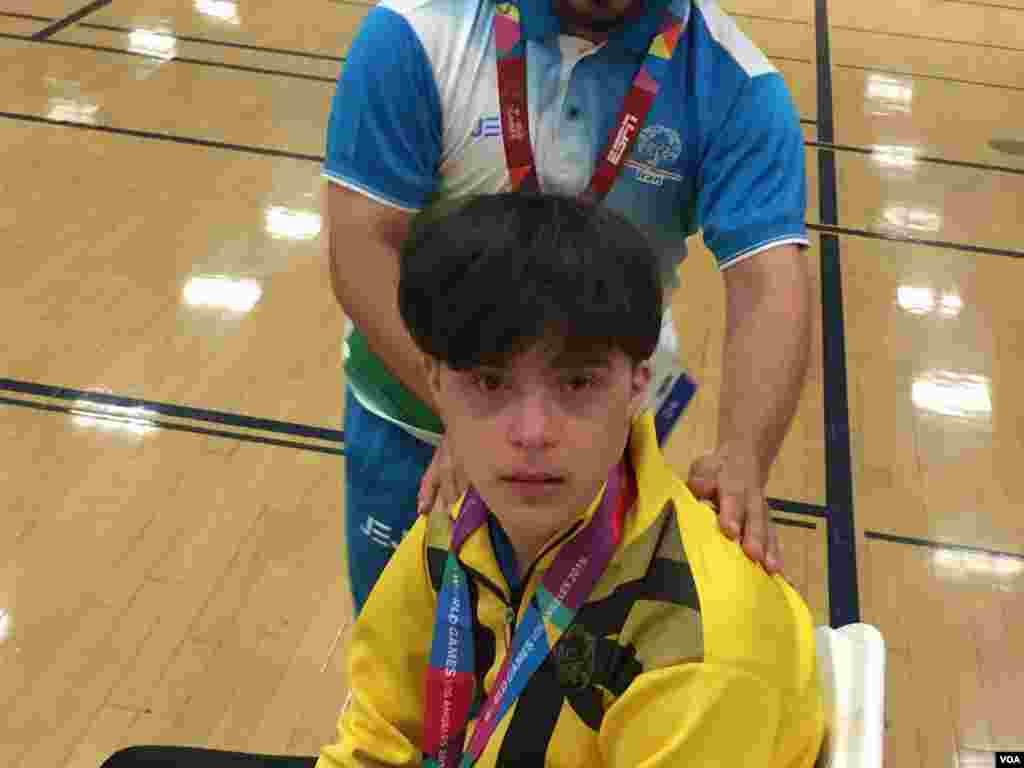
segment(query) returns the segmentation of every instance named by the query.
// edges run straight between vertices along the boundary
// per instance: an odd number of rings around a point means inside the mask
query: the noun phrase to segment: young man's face
[[[633,417],[643,402],[651,372],[646,364],[634,366],[629,357],[617,349],[577,359],[556,359],[554,351],[537,345],[502,368],[485,367],[459,372],[428,360],[431,384],[456,462],[510,534],[546,538],[585,512],[625,448]]]

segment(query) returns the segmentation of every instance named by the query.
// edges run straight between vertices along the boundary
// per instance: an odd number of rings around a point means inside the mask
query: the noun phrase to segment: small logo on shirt
[[[665,169],[677,161],[682,152],[682,141],[677,131],[662,125],[652,125],[643,129],[638,136],[634,150],[625,165],[635,170],[637,181],[661,187],[666,179],[678,182],[683,181],[681,175]]]
[[[499,115],[490,117],[479,118],[476,122],[471,133],[471,139],[475,142],[488,137],[501,136],[501,123]]]
[[[582,689],[591,685],[594,680],[596,671],[596,638],[578,624],[572,624],[560,640],[553,651],[557,678],[562,687],[569,689]]]

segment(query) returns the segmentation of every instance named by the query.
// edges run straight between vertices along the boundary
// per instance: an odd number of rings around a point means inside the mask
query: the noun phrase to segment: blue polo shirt
[[[806,246],[806,181],[802,133],[796,109],[781,75],[716,3],[706,0],[650,0],[640,13],[598,45],[564,33],[549,0],[520,0],[522,29],[527,39],[529,128],[541,189],[576,196],[586,189],[667,2],[686,24],[654,103],[617,180],[603,204],[623,213],[645,232],[660,256],[665,282],[670,290],[677,286],[676,268],[686,255],[686,239],[699,230],[722,270],[782,243]],[[495,0],[386,0],[370,10],[353,40],[338,85],[329,119],[324,177],[389,205],[412,213],[439,199],[508,190],[509,178],[501,135],[494,36]],[[346,374],[355,395],[366,408],[432,443],[442,428],[438,419],[388,372],[357,329],[350,329],[346,344]],[[357,270],[360,256],[354,253],[348,263]]]

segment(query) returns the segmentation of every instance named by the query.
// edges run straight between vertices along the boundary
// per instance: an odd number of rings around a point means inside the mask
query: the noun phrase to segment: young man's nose
[[[558,408],[549,393],[542,391],[523,394],[512,407],[509,427],[510,437],[513,443],[521,448],[534,449],[548,447],[554,443],[557,437],[558,421]]]

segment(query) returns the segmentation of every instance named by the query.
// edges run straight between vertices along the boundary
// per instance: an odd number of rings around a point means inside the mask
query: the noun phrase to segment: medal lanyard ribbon
[[[494,21],[497,58],[498,87],[503,140],[512,189],[532,192],[539,191],[539,183],[530,141],[526,65],[526,41],[522,34],[519,3],[513,1],[498,4]],[[621,170],[623,162],[650,110],[684,27],[685,19],[677,16],[666,8],[657,34],[653,36],[646,56],[625,99],[617,124],[610,134],[608,144],[597,160],[597,167],[582,199],[593,204],[601,202],[610,190]]]
[[[466,573],[457,554],[470,535],[484,525],[490,513],[485,503],[472,486],[468,489],[455,525],[439,597],[426,688],[424,750],[427,768],[468,768],[476,762],[506,712],[526,687],[527,682],[557,643],[596,584],[621,541],[625,512],[635,499],[635,491],[623,460],[611,470],[600,505],[587,525],[561,549],[529,602],[489,695],[482,704],[469,744],[464,741],[475,692],[475,670],[473,654],[473,619]]]

